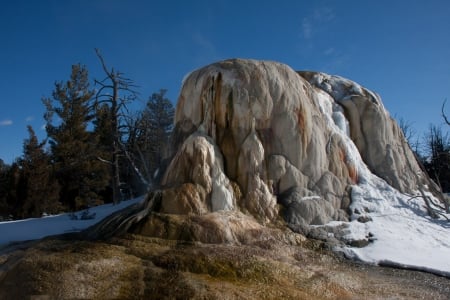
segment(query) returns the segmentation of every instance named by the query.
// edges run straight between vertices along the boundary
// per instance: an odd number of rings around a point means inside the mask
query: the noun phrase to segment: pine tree
[[[8,202],[9,186],[10,177],[9,174],[10,167],[6,164],[4,162],[1,158],[0,160],[0,220],[7,218],[7,217],[11,212],[11,208]]]
[[[95,111],[95,119],[93,120],[94,128],[93,135],[96,139],[97,161],[102,164],[101,168],[105,173],[103,176],[108,179],[108,188],[102,192],[103,198],[108,199],[113,199],[111,182],[112,168],[112,155],[111,146],[113,142],[113,138],[111,134],[111,117],[109,107],[105,104],[104,104],[97,107]]]
[[[129,125],[127,147],[132,156],[136,166],[140,169],[142,174],[145,174],[146,181],[151,183],[156,170],[161,167],[164,158],[165,158],[169,142],[169,136],[172,130],[173,124],[174,108],[170,100],[165,97],[166,90],[161,89],[158,93],[154,93],[149,98],[144,110],[137,115]],[[131,181],[135,189],[139,189],[142,185],[133,175]],[[141,187],[140,191],[143,191]]]
[[[19,216],[23,218],[28,217],[40,217],[44,213],[58,213],[62,208],[59,201],[59,185],[53,174],[53,169],[50,163],[50,156],[45,152],[44,148],[46,141],[39,143],[34,131],[31,126],[28,126],[29,138],[24,141],[23,157],[19,160],[20,172],[20,200],[21,204]]]
[[[157,93],[153,93],[149,99],[144,110],[140,126],[142,127],[142,136],[140,137],[138,142],[140,147],[146,151],[150,165],[150,169],[152,173],[161,166],[162,160],[167,149],[169,136],[173,126],[174,108],[169,99],[165,97],[166,90],[162,89]]]
[[[6,201],[4,208],[5,210],[1,212],[3,216],[8,218],[11,216],[14,218],[18,218],[22,204],[20,200],[21,189],[19,185],[20,177],[21,170],[17,161],[14,161],[11,165],[6,167],[2,176],[2,186],[1,197]]]
[[[70,80],[65,83],[57,81],[53,95],[53,100],[48,98],[43,100],[47,110],[45,116],[47,123],[46,128],[51,148],[52,157],[61,187],[61,193],[62,201],[73,209],[78,209],[95,204],[99,198],[99,193],[107,187],[109,179],[107,168],[98,158],[97,143],[98,137],[87,129],[94,117],[91,107],[91,102],[94,92],[89,87],[88,72],[86,68],[80,64],[72,66]],[[56,113],[57,118],[54,123],[53,117]]]

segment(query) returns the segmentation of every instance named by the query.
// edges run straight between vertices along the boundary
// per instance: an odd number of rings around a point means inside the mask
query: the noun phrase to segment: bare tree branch
[[[399,125],[405,137],[408,141],[411,139],[414,134],[414,132],[413,130],[410,122],[401,117],[399,120]]]
[[[446,115],[444,111],[444,109],[447,99],[445,99],[442,105],[441,112],[442,112],[442,116],[444,119],[446,123],[446,124],[450,126],[450,122]]]
[[[105,73],[108,77],[108,78],[113,79],[112,75],[110,74],[113,74],[113,68],[110,72],[107,68],[104,60],[102,55],[101,54],[99,49],[97,48],[95,48],[95,50],[96,54],[100,61],[103,69]]]
[[[421,194],[423,199],[425,202],[428,213],[430,217],[434,219],[438,219],[439,217],[435,210],[431,207],[430,200],[428,196],[427,197],[425,193],[422,188],[421,186],[419,189],[419,190]]]
[[[139,169],[130,150],[122,143],[123,139],[130,135],[131,131],[124,131],[125,128],[129,128],[127,119],[130,114],[127,105],[133,101],[139,98],[139,93],[133,89],[137,87],[131,79],[123,77],[124,73],[108,68],[104,59],[99,50],[95,49],[98,58],[107,77],[101,81],[95,80],[99,87],[95,97],[95,106],[97,107],[101,104],[106,104],[108,108],[110,121],[111,125],[109,130],[111,137],[110,153],[112,153],[111,164],[111,176],[113,179],[113,194],[114,202],[118,201],[120,190],[120,160],[127,159],[127,165],[131,167],[145,185],[149,186],[149,179],[146,178]]]
[[[124,143],[120,143],[120,145],[122,148],[125,155],[133,168],[133,169],[139,177],[143,184],[145,184],[147,187],[148,188],[150,187],[150,183],[145,177],[136,165],[129,152],[128,150],[127,152],[125,145],[122,144]]]
[[[112,162],[104,159],[100,157],[97,156],[97,159],[102,162],[107,164],[112,165]]]

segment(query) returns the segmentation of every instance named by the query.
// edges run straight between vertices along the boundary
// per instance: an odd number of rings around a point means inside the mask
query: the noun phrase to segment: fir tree
[[[138,140],[138,146],[146,152],[147,160],[150,164],[149,168],[152,173],[161,166],[162,160],[167,149],[169,136],[173,126],[174,108],[169,99],[165,97],[166,90],[162,89],[157,93],[153,93],[147,103],[141,119],[140,126],[142,128],[141,135]]]
[[[20,192],[20,188],[19,183],[21,175],[20,176],[21,170],[17,161],[15,161],[10,166],[6,166],[2,173],[2,187],[0,193],[0,198],[4,198],[4,205],[2,209],[5,209],[1,212],[4,217],[10,218],[8,217],[12,216],[14,218],[18,218],[22,204],[19,197]]]
[[[10,167],[6,164],[4,162],[1,158],[0,160],[0,220],[1,220],[8,217],[7,216],[11,213],[11,208],[8,199],[9,192],[10,172]]]
[[[99,193],[107,187],[109,178],[106,166],[99,161],[97,147],[98,137],[87,130],[94,116],[91,107],[91,102],[94,92],[89,88],[88,71],[83,65],[73,65],[70,80],[65,83],[61,82],[56,83],[53,95],[53,100],[48,98],[43,100],[47,110],[45,116],[47,123],[46,128],[51,148],[52,157],[61,186],[61,195],[63,202],[67,204],[73,209],[91,206],[99,199]],[[55,114],[57,116],[56,120],[52,120]]]
[[[28,126],[29,138],[24,141],[23,157],[19,160],[20,170],[20,178],[19,182],[20,192],[20,201],[21,203],[19,216],[23,218],[28,217],[40,217],[44,213],[56,213],[61,210],[61,206],[59,202],[59,185],[53,174],[52,166],[50,164],[49,157],[44,148],[46,141],[39,143],[34,131],[31,126]]]
[[[172,130],[173,124],[174,109],[172,103],[165,96],[166,90],[161,89],[158,93],[153,93],[149,99],[144,110],[137,115],[129,124],[127,148],[132,157],[135,164],[146,178],[146,182],[151,183],[156,170],[160,168],[167,153],[169,141],[169,136]],[[134,189],[144,193],[146,189],[142,184],[143,181],[130,173],[129,181],[132,183]]]
[[[97,153],[97,164],[101,164],[101,168],[104,173],[103,177],[108,179],[108,187],[102,193],[103,198],[113,199],[111,181],[112,167],[111,163],[112,159],[112,155],[111,146],[113,142],[113,138],[111,134],[111,117],[109,107],[105,104],[97,107],[95,111],[95,118],[93,121],[94,126],[93,137],[95,137],[95,142]]]

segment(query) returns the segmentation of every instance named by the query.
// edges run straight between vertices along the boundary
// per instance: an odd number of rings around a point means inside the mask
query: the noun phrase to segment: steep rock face
[[[313,72],[298,72],[301,76],[309,81],[314,87],[326,92],[343,108],[346,117],[349,121],[350,136],[357,147],[364,161],[374,173],[385,180],[392,186],[402,192],[410,192],[417,188],[418,178],[416,174],[421,172],[401,130],[385,109],[379,96],[349,80],[336,76]]]
[[[263,222],[271,221],[277,216],[281,207],[286,221],[299,225],[324,224],[332,220],[347,220],[351,187],[364,179],[357,162],[362,158],[373,172],[401,191],[410,192],[416,187],[420,170],[396,123],[390,118],[377,95],[348,80],[320,73],[306,72],[297,73],[285,65],[273,62],[234,59],[216,63],[194,71],[185,78],[176,109],[174,141],[174,156],[164,175],[161,183],[164,190],[161,205],[161,212],[183,214],[193,213],[198,214],[222,210],[241,210],[248,212]]]

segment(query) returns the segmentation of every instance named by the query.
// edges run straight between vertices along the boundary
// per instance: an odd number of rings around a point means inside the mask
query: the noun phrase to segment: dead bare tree
[[[416,131],[413,127],[411,122],[407,120],[402,117],[401,116],[398,120],[398,124],[404,136],[411,148],[415,153],[419,153],[419,147],[420,143],[419,142],[419,138]]]
[[[411,146],[407,143],[402,143],[403,148],[406,153],[408,147],[412,152],[420,169],[420,172],[412,172],[415,176],[417,184],[417,188],[421,195],[417,195],[410,198],[410,200],[416,198],[421,198],[424,200],[425,206],[429,216],[434,219],[438,219],[440,215],[449,220],[442,212],[449,213],[450,211],[449,205],[444,196],[442,192],[442,188],[431,179],[421,159],[420,160],[416,152],[412,151]],[[432,193],[439,201],[443,203],[444,207],[443,207],[438,204],[434,203],[431,197],[426,194],[426,190]],[[410,168],[413,169],[410,160],[406,160]]]
[[[102,81],[95,80],[95,84],[99,86],[98,90],[95,97],[95,108],[105,104],[109,107],[111,143],[110,147],[111,159],[98,158],[111,165],[111,169],[113,200],[114,203],[118,203],[121,199],[121,193],[120,188],[121,184],[120,171],[120,158],[127,155],[122,142],[122,134],[121,130],[123,125],[125,116],[129,114],[127,105],[136,99],[138,95],[134,88],[138,88],[131,79],[125,78],[123,73],[117,71],[113,68],[109,69],[106,64],[104,59],[99,50],[95,48],[96,54],[100,61],[104,72],[107,76]]]
[[[398,123],[404,135],[404,136],[410,145],[411,145],[411,141],[412,139],[416,134],[416,133],[412,126],[412,123],[406,120],[402,117],[400,119],[399,117]]]

